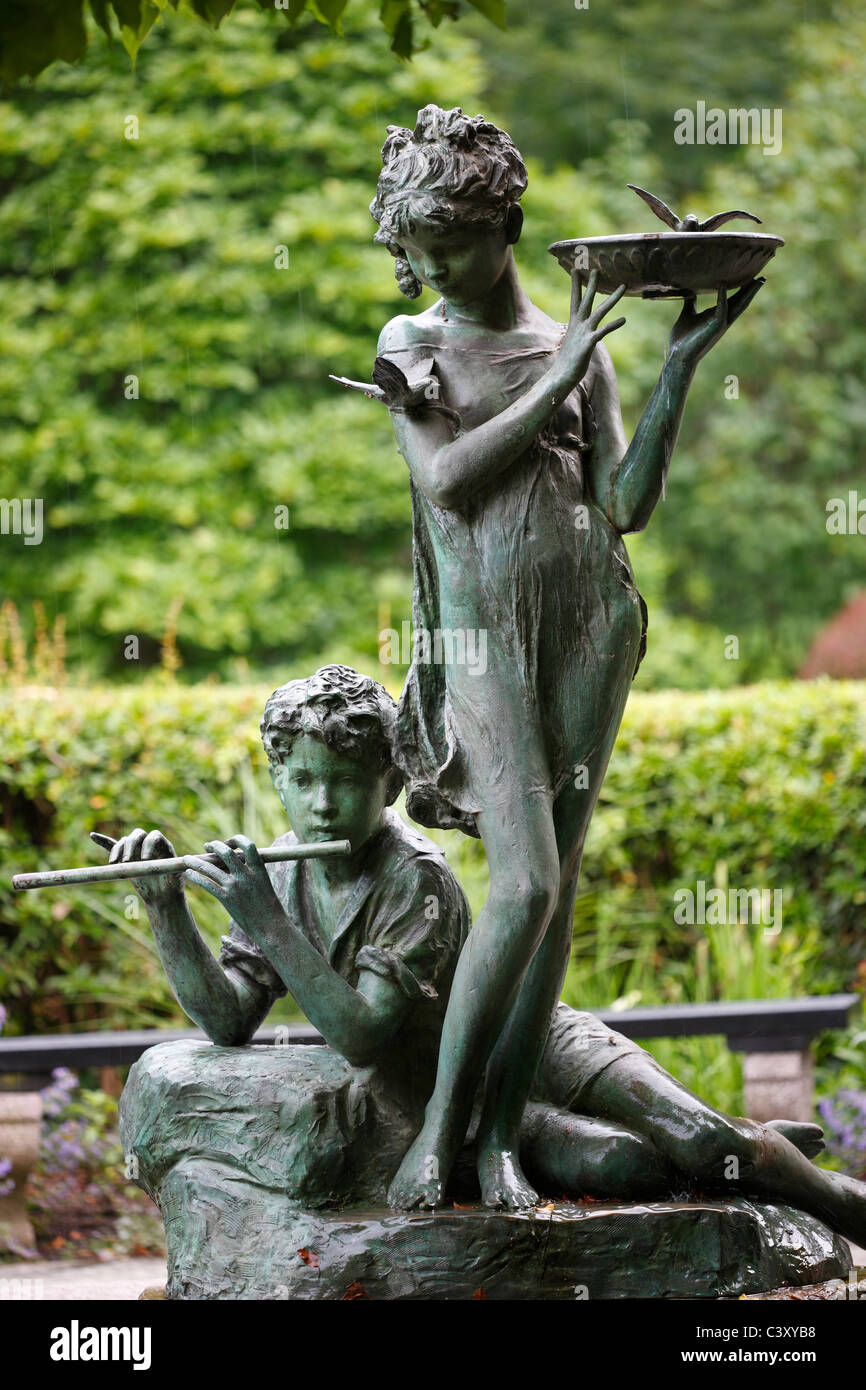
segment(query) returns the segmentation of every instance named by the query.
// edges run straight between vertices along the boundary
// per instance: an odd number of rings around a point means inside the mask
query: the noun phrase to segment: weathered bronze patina
[[[420,315],[394,318],[382,332],[371,384],[336,378],[387,405],[410,476],[414,523],[414,622],[419,641],[399,707],[376,681],[338,665],[278,688],[267,702],[261,727],[271,775],[292,829],[264,854],[244,835],[210,843],[204,856],[178,858],[162,832],[135,829],[110,847],[110,862],[137,884],[175,997],[213,1042],[154,1046],[132,1069],[120,1106],[128,1171],[161,1203],[169,1242],[169,1297],[488,1297],[572,1297],[591,1275],[587,1297],[718,1295],[780,1283],[809,1283],[844,1272],[847,1255],[835,1231],[866,1245],[866,1185],[814,1166],[821,1129],[781,1119],[765,1125],[719,1113],[677,1082],[639,1045],[558,1001],[568,957],[582,848],[633,677],[646,646],[646,609],[636,587],[622,537],[646,525],[661,494],[695,366],[750,303],[764,281],[753,279],[700,314],[687,290],[660,378],[629,444],[622,430],[614,368],[601,340],[625,321],[604,322],[626,285],[594,307],[599,274],[565,258],[574,285],[567,327],[542,314],[520,286],[514,259],[527,172],[509,137],[486,121],[428,106],[413,130],[390,128],[373,214],[410,298],[429,284],[441,297]],[[490,869],[490,896],[471,931],[467,902],[441,851],[391,809],[402,787],[413,819],[482,838]],[[275,1001],[289,991],[325,1040],[323,1047],[256,1047],[250,1042]],[[232,919],[217,961],[200,935],[185,894],[190,882],[218,898]],[[720,233],[684,225],[673,235],[701,246]],[[442,632],[485,639],[437,644]]]
[[[478,1171],[485,1203],[520,1209],[537,1201],[518,1158],[521,1119],[566,970],[582,847],[630,686],[645,647],[646,609],[634,583],[623,536],[646,526],[662,491],[689,387],[698,362],[748,306],[764,282],[755,279],[701,314],[688,296],[671,332],[668,360],[630,443],[624,436],[613,364],[602,340],[626,320],[604,321],[626,290],[622,284],[597,308],[593,306],[599,275],[574,267],[569,325],[557,324],[533,304],[519,282],[514,254],[524,218],[518,202],[528,183],[523,160],[507,135],[484,119],[428,105],[413,130],[390,127],[373,212],[380,241],[395,255],[398,283],[411,298],[427,284],[441,297],[420,315],[395,317],[381,333],[378,352],[409,381],[421,370],[439,383],[416,400],[388,393],[381,368],[377,379],[389,401],[398,446],[409,468],[414,507],[415,629],[484,633],[485,671],[458,661],[413,661],[397,718],[396,759],[407,781],[409,813],[423,824],[460,827],[484,841],[491,877],[490,895],[460,958],[445,1022],[436,1084],[423,1124],[390,1189],[396,1207],[436,1206],[466,1130],[477,1085],[485,1077],[485,1104],[478,1137]]]

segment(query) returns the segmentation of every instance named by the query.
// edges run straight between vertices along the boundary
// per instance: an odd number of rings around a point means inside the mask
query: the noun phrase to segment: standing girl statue
[[[394,318],[381,333],[374,376],[391,412],[397,443],[410,471],[414,526],[414,627],[418,631],[485,634],[485,668],[459,660],[463,644],[454,643],[444,662],[430,663],[428,646],[416,652],[399,708],[395,757],[407,781],[409,814],[427,826],[459,827],[484,842],[490,870],[490,894],[460,956],[443,1028],[436,1081],[424,1122],[392,1183],[388,1199],[398,1208],[439,1205],[482,1079],[484,1083],[477,1156],[483,1200],[487,1205],[521,1209],[537,1201],[518,1159],[520,1122],[568,964],[579,867],[586,833],[645,640],[646,609],[637,591],[622,536],[645,527],[661,493],[691,379],[699,360],[749,304],[763,281],[756,280],[701,314],[689,298],[674,326],[663,372],[628,447],[625,439],[613,366],[601,339],[625,321],[605,321],[625,287],[594,308],[595,278],[590,276],[584,295],[575,271],[569,324],[564,329],[533,304],[518,280],[513,250],[521,231],[526,169],[509,136],[485,120],[430,105],[420,112],[414,130],[390,127],[372,214],[380,226],[375,238],[396,256],[399,287],[413,299],[426,284],[441,296],[426,312]]]

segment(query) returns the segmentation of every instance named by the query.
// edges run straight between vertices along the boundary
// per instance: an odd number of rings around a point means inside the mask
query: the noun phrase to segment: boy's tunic
[[[136,1164],[136,1180],[158,1201],[170,1190],[172,1211],[187,1183],[199,1194],[220,1192],[218,1206],[240,1185],[288,1199],[290,1205],[312,1209],[343,1204],[384,1204],[390,1180],[423,1121],[424,1107],[433,1089],[440,1037],[454,971],[471,923],[467,902],[440,849],[389,810],[382,830],[370,840],[360,874],[329,943],[320,932],[305,887],[304,860],[268,865],[268,873],[289,918],[353,988],[365,969],[393,981],[413,1003],[402,1025],[376,1063],[358,1068],[328,1045],[220,1047],[205,1041],[170,1042],[151,1047],[133,1067],[121,1100],[121,1135],[126,1156]],[[643,1050],[591,1017],[559,1004],[533,1090],[534,1098],[576,1111],[588,1085],[619,1056]],[[266,993],[268,1006],[288,992],[283,980],[258,946],[234,922],[222,943],[220,963]],[[289,834],[276,843],[294,843]]]
[[[356,988],[362,971],[367,970],[394,982],[414,1004],[401,1028],[389,1044],[389,1073],[394,1084],[419,1094],[422,1109],[433,1087],[440,1035],[456,963],[470,926],[469,910],[464,895],[439,848],[388,809],[384,828],[369,841],[359,877],[329,943],[319,929],[305,886],[307,867],[303,859],[267,865],[276,894],[293,923],[351,986]],[[228,936],[223,938],[220,962],[226,969],[237,970],[269,993],[268,1008],[288,991],[283,981],[257,945],[233,922]],[[290,833],[274,842],[278,845],[297,843],[297,837]]]

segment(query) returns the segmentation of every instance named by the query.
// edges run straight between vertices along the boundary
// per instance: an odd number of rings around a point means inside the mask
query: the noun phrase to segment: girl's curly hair
[[[330,665],[319,669],[312,677],[292,681],[276,689],[266,703],[261,722],[262,741],[271,767],[278,766],[290,752],[297,738],[303,734],[311,734],[334,751],[351,758],[376,773],[392,773],[389,801],[396,799],[403,782],[393,763],[392,746],[397,707],[388,692],[376,681],[342,665]]]
[[[403,252],[399,241],[412,215],[443,221],[479,222],[495,227],[503,225],[509,207],[519,201],[529,181],[522,158],[508,135],[480,115],[467,117],[458,106],[447,111],[431,103],[419,112],[414,130],[390,125],[382,153],[382,170],[370,212],[379,227],[373,241],[386,246],[396,260],[395,273],[401,291],[409,298],[418,297],[422,288]]]

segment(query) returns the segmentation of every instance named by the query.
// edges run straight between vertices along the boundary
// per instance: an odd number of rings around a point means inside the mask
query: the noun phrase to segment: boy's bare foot
[[[479,1153],[478,1174],[481,1187],[482,1201],[485,1206],[510,1210],[524,1210],[538,1205],[538,1195],[524,1175],[515,1152],[508,1150],[487,1150],[483,1156]]]
[[[824,1148],[824,1131],[819,1125],[806,1122],[796,1122],[792,1120],[778,1119],[767,1122],[768,1126],[781,1134],[807,1157],[811,1159],[815,1158]]]

